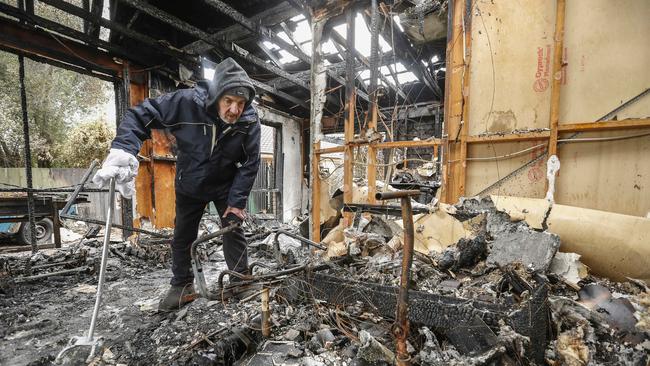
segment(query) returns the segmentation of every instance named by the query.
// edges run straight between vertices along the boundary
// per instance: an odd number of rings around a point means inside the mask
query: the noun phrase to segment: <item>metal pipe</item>
[[[71,188],[36,188],[30,189],[21,187],[19,188],[0,188],[0,192],[26,192],[31,191],[35,193],[50,192],[67,192],[71,193],[75,190]],[[80,192],[87,193],[101,193],[108,192],[108,189],[85,188]]]
[[[218,299],[218,296],[211,294],[207,287],[203,271],[202,265],[197,255],[198,245],[218,237],[222,236],[240,226],[240,223],[234,223],[229,226],[221,229],[215,232],[201,237],[195,240],[191,245],[190,254],[191,254],[192,266],[198,290],[199,294],[203,297],[213,300]]]
[[[249,271],[252,275],[254,272],[254,268],[258,267],[262,267],[270,270],[275,269],[275,268],[265,263],[261,262],[257,261],[259,262],[254,262],[249,265]]]
[[[111,224],[112,227],[115,228],[146,234],[157,237],[162,238],[169,238],[172,236],[143,229],[117,224]],[[100,225],[105,225],[105,222],[95,219],[76,216],[70,215],[60,215],[61,218],[66,219],[74,220]]]
[[[404,232],[404,244],[402,254],[402,267],[400,279],[400,286],[397,300],[396,315],[396,320],[392,328],[392,332],[396,339],[396,347],[397,365],[403,366],[410,365],[410,357],[407,350],[407,341],[409,330],[408,311],[409,313],[409,286],[411,278],[411,269],[413,260],[414,248],[414,232],[413,215],[410,196],[420,195],[420,190],[402,190],[404,191],[386,192],[381,192],[376,194],[376,199],[383,200],[397,198],[401,198],[402,217]]]
[[[96,299],[92,315],[90,327],[88,332],[87,341],[92,343],[94,340],[94,332],[101,302],[101,300],[106,268],[112,223],[115,197],[115,178],[111,178],[109,190],[109,205],[107,214],[102,252],[101,263],[97,288]]]
[[[66,204],[60,212],[60,214],[66,215],[77,198],[93,171],[99,163],[98,159],[94,159],[90,166],[84,174],[79,185],[75,188],[74,192],[70,195]]]
[[[315,242],[309,239],[296,234],[286,230],[278,229],[274,235],[274,251],[277,259],[281,264],[281,258],[279,238],[280,235],[285,235],[300,241],[300,242],[319,249],[322,250],[327,250],[327,247],[321,244]]]
[[[412,196],[417,196],[421,194],[421,190],[399,190],[401,191],[385,192],[380,192],[376,193],[375,198],[378,200],[385,200],[401,198],[406,198]],[[402,202],[402,210],[405,208]]]
[[[19,283],[20,282],[26,282],[34,280],[41,279],[53,276],[62,275],[85,272],[90,271],[90,267],[85,266],[53,272],[46,273],[32,276],[15,278],[15,282]]]
[[[261,310],[262,320],[261,324],[262,332],[263,337],[270,337],[271,333],[270,317],[269,296],[269,287],[264,287],[261,294]]]
[[[404,245],[402,253],[402,267],[396,314],[396,320],[392,330],[394,335],[397,340],[396,353],[398,365],[410,365],[410,357],[407,350],[407,341],[409,330],[408,312],[409,310],[409,295],[408,290],[411,277],[411,268],[413,260],[414,240],[414,232],[413,215],[409,196],[404,196],[401,198],[402,214],[402,218],[404,230]]]
[[[34,270],[48,268],[62,265],[77,264],[79,263],[79,260],[71,260],[69,261],[64,261],[53,263],[49,263],[41,265],[36,266],[32,266],[31,268],[34,272]]]

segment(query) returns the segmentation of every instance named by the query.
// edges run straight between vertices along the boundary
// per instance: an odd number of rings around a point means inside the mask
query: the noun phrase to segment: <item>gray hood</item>
[[[208,111],[217,111],[216,105],[219,98],[225,91],[231,88],[240,86],[250,89],[251,93],[251,97],[246,104],[245,108],[247,108],[252,102],[256,92],[254,87],[249,77],[244,69],[235,61],[231,58],[227,58],[216,66],[214,75],[209,87],[207,100],[206,101],[206,107]]]

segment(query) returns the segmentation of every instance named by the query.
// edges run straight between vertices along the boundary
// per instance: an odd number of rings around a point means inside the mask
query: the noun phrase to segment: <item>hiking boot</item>
[[[166,295],[165,298],[160,301],[158,310],[162,312],[168,312],[173,311],[179,309],[184,305],[196,299],[198,296],[195,292],[192,284],[188,284],[183,286],[171,286]]]

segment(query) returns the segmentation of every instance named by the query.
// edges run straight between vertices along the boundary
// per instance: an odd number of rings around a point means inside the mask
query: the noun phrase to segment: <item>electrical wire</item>
[[[613,141],[630,139],[647,136],[650,136],[650,132],[646,133],[633,135],[618,136],[610,137],[604,137],[582,138],[572,138],[558,139],[558,142],[564,142],[568,143],[579,142],[590,142]]]
[[[558,139],[558,142],[568,143],[589,142],[594,142],[615,141],[631,139],[643,137],[650,136],[650,132],[646,133],[622,136],[604,137],[582,138],[570,138]],[[546,146],[546,143],[542,143],[528,148],[511,153],[503,155],[491,157],[482,157],[466,158],[467,161],[485,161],[498,160],[515,157],[535,149]],[[448,162],[456,162],[460,161],[460,159],[456,159]]]
[[[406,162],[411,161],[415,161],[427,163],[434,163],[434,161],[420,158],[407,158],[399,161],[385,164],[373,164],[377,167],[382,167],[393,166]],[[359,165],[368,166],[369,164],[365,162],[359,161],[353,161],[352,164],[357,165]]]
[[[515,157],[540,147],[546,146],[546,142],[542,144],[539,144],[522,150],[507,154],[498,156],[486,157],[480,157],[466,158],[465,161],[491,161],[498,160]],[[462,159],[457,159],[455,160],[450,160],[449,163],[458,162]]]

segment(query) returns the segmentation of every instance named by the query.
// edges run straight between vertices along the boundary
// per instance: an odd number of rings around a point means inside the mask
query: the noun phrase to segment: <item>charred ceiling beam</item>
[[[204,41],[219,49],[238,56],[283,78],[289,78],[298,85],[303,86],[302,82],[294,78],[288,73],[268,63],[244,49],[232,43],[228,46],[226,42],[211,39],[209,34],[195,26],[165,12],[160,9],[140,0],[118,0],[150,16],[170,25],[180,31],[184,32]],[[295,103],[295,100],[288,99],[286,93],[281,93],[275,88],[268,86],[265,88],[260,87],[260,89],[267,91]]]
[[[387,16],[384,11],[379,11],[379,23],[387,25],[383,27],[379,27],[381,32],[385,39],[389,40],[393,39],[397,54],[402,55],[400,59],[405,65],[406,69],[414,73],[427,87],[431,89],[438,98],[442,98],[443,94],[437,82],[426,67],[420,62],[420,53],[414,48],[406,35],[401,32],[391,32],[391,29],[399,29],[391,16]],[[368,15],[364,13],[364,17],[368,20]]]
[[[7,18],[0,17],[0,47],[7,51],[25,56],[40,62],[48,63],[53,65],[91,75],[107,80],[111,79],[121,73],[121,65],[117,64],[109,54],[86,45],[61,38],[64,48],[54,41],[48,32]]]
[[[282,98],[295,104],[305,108],[305,109],[309,109],[309,104],[304,101],[297,98],[293,96],[281,91],[274,87],[258,81],[251,79],[253,85],[257,88],[278,96]]]
[[[295,47],[281,38],[272,30],[264,26],[258,24],[249,19],[244,15],[229,5],[220,0],[202,0],[207,4],[226,15],[244,27],[252,33],[257,35],[264,40],[274,43],[284,50],[300,60],[308,64],[311,64],[312,60],[310,56],[300,49]],[[345,80],[341,77],[332,72],[326,71],[327,75],[334,79],[341,85],[345,85]],[[369,100],[368,95],[360,90],[357,95],[366,100]]]
[[[230,47],[226,48],[225,45],[220,47],[229,53],[237,56],[244,59],[249,62],[253,64],[277,75],[307,90],[309,90],[309,84],[302,80],[297,78],[293,74],[289,73],[274,65],[270,64],[264,60],[256,56],[250,52],[231,42]]]
[[[293,8],[290,4],[284,2],[276,6],[259,13],[249,18],[254,22],[264,26],[271,26],[299,14],[299,11]],[[217,32],[210,37],[211,40],[220,41],[236,41],[251,35],[250,31],[245,28],[240,24],[237,23]],[[187,45],[182,49],[190,53],[201,54],[207,52],[214,47],[211,44],[202,40],[198,40]]]
[[[170,25],[175,28],[192,36],[198,39],[207,40],[210,35],[206,32],[193,25],[186,22],[156,7],[151,5],[144,1],[138,0],[118,0],[118,1],[126,4],[150,16]],[[210,42],[215,45],[218,45],[217,42]]]
[[[301,87],[306,90],[310,90],[308,82],[304,79],[298,78],[293,74],[289,73],[274,65],[258,57],[246,50],[233,43],[229,43],[230,47],[226,49],[227,45],[222,46],[221,49],[227,53],[243,59],[257,66],[275,74],[288,81]],[[328,94],[327,97],[328,102],[333,103],[335,106],[340,107],[340,102],[332,96]],[[278,90],[279,88],[268,85],[274,90]],[[284,93],[282,94],[286,95],[288,94]]]
[[[391,82],[380,72],[379,73],[380,79],[396,92],[400,96],[404,99],[408,101],[408,97],[401,89],[398,84]],[[347,51],[346,43],[344,38],[339,34],[335,31],[330,31],[330,37],[334,42],[336,48],[343,47]],[[362,62],[361,63],[367,67],[370,67],[370,63],[368,59],[361,54],[358,50],[354,49],[353,48],[352,52],[356,59]],[[383,55],[378,57],[378,65],[380,62],[380,60]],[[340,54],[346,54],[340,51],[339,51]]]
[[[89,12],[91,11],[91,7],[90,0],[82,0],[82,7],[84,11]],[[84,20],[83,23],[83,32],[89,35],[90,25],[91,24],[88,20]]]
[[[115,56],[129,60],[142,65],[148,65],[140,57],[136,57],[129,51],[123,48],[100,39],[96,39],[89,36],[84,33],[62,25],[45,18],[29,14],[19,9],[4,3],[0,3],[0,12],[20,20],[28,25],[41,27],[46,30],[45,34],[49,35],[50,43],[58,44],[65,48],[65,36],[77,41],[83,42],[91,46],[108,51]],[[87,59],[74,63],[80,65],[89,65]],[[60,34],[56,36],[53,32]],[[81,56],[76,57],[81,59]]]
[[[361,63],[362,67],[360,68],[355,67],[353,71],[355,75],[355,79],[359,81],[359,86],[364,89],[367,93],[367,89],[364,81],[359,72],[362,71],[368,67],[368,65],[364,64],[363,61],[355,62],[355,66]],[[334,45],[340,55],[352,55],[355,60],[353,52],[351,53],[347,52],[345,48],[337,42],[333,42]],[[346,75],[347,75],[347,66],[346,68]],[[347,76],[346,76],[346,80],[347,80]]]
[[[219,0],[203,0],[204,2],[218,11],[229,17],[255,35],[259,36],[263,40],[275,43],[281,48],[288,52],[302,61],[309,64],[311,62],[311,58],[303,52],[279,37],[274,31],[267,27],[259,24],[253,21],[229,5]]]
[[[262,41],[258,41],[257,44],[260,49],[275,63],[275,65],[283,69],[282,64],[279,59],[273,51],[273,50],[269,49]]]
[[[341,62],[335,63],[327,66],[328,70],[329,70],[337,75],[343,75],[345,72],[345,62],[343,61]],[[380,59],[380,67],[391,63],[394,56],[392,52],[386,52],[381,54]],[[279,78],[270,81],[267,83],[275,85],[279,89],[284,89],[289,87],[292,85],[283,79]],[[296,77],[304,80],[309,79],[310,70],[301,71],[291,74]],[[368,67],[359,61],[355,63],[355,72],[359,73]],[[360,84],[365,87],[364,83]]]
[[[41,2],[78,17],[95,26],[98,30],[100,25],[113,31],[143,43],[152,47],[164,54],[192,66],[198,66],[199,63],[197,59],[189,55],[171,47],[153,38],[130,29],[116,22],[110,21],[101,17],[97,18],[92,13],[88,12],[81,8],[62,0],[40,0]]]
[[[88,30],[88,35],[95,38],[99,38],[100,32],[101,27],[99,26],[100,22],[99,22],[102,17],[102,13],[104,4],[104,0],[91,0],[91,7],[90,12],[95,21],[89,23]]]
[[[287,35],[295,47],[303,52],[304,52],[304,50],[300,44],[296,39],[294,36],[293,32],[284,21],[280,23],[280,25],[283,30]]]

